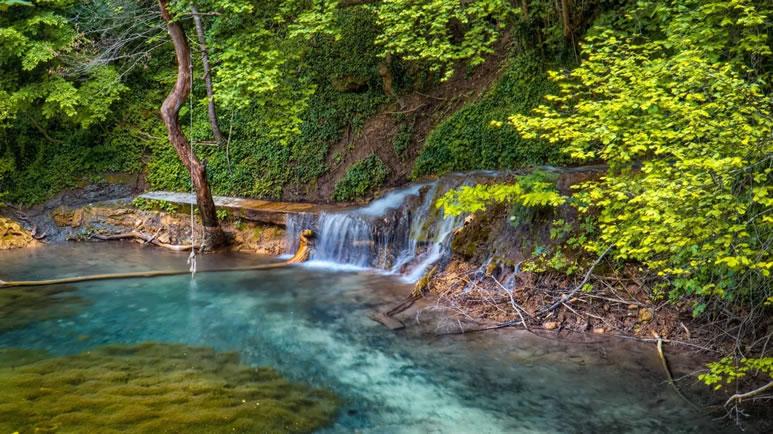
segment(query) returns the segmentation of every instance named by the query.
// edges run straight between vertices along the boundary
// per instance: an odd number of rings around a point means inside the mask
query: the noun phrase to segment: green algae
[[[218,353],[211,349],[174,344],[147,343],[135,345],[115,345],[99,347],[76,355],[41,359],[40,353],[23,350],[0,350],[0,433],[79,433],[88,432],[111,433],[202,433],[225,432],[258,433],[283,433],[310,432],[331,422],[338,406],[338,400],[332,393],[289,382],[271,368],[253,368],[240,364],[237,353]]]
[[[12,288],[0,289],[0,333],[19,328],[35,322],[72,316],[81,312],[88,304],[86,300],[78,296],[69,293],[76,290],[75,286],[61,285],[56,286],[16,289]]]

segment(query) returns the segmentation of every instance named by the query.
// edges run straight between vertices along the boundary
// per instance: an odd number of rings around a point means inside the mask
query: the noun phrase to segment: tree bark
[[[208,102],[208,115],[213,135],[218,144],[223,145],[226,140],[221,131],[218,123],[213,89],[211,72],[208,49],[206,42],[202,19],[195,5],[192,2],[191,9],[196,33],[198,39],[204,73],[204,78]]]
[[[206,249],[214,249],[220,247],[226,243],[226,237],[219,224],[216,214],[216,210],[209,186],[205,166],[199,161],[181,130],[179,122],[179,111],[189,94],[191,81],[191,54],[182,25],[173,21],[169,13],[167,0],[158,0],[162,18],[166,22],[169,34],[174,46],[178,67],[177,79],[174,87],[163,103],[160,110],[161,116],[167,128],[169,141],[174,147],[181,161],[190,172],[191,179],[196,192],[197,203],[204,229],[204,244]]]

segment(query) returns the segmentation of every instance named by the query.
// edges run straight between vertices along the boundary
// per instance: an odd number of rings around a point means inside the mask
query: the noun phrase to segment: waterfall
[[[391,192],[361,208],[339,212],[312,214],[296,214],[288,217],[287,230],[289,252],[295,249],[300,231],[311,228],[318,235],[309,263],[334,267],[374,268],[402,276],[405,281],[416,282],[430,267],[449,256],[452,231],[462,224],[464,216],[446,217],[434,205],[437,199],[450,189],[466,183],[468,177],[450,176],[434,182],[414,184]]]

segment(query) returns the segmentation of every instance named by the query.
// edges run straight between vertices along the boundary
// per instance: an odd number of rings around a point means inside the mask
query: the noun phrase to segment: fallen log
[[[23,281],[6,281],[0,280],[0,288],[42,286],[90,281],[136,278],[144,278],[190,274],[189,270],[164,270],[160,271],[149,271],[92,275],[43,280]],[[259,264],[251,266],[227,268],[208,269],[197,271],[201,273],[232,272],[262,270],[282,268],[294,264],[304,262],[309,258],[312,246],[313,231],[309,230],[305,230],[301,233],[299,246],[293,257],[285,261],[268,264]]]

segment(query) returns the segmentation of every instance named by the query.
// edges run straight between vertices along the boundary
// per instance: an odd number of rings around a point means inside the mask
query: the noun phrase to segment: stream
[[[686,405],[666,383],[653,347],[624,342],[581,344],[542,338],[517,330],[459,335],[436,336],[430,317],[417,316],[404,331],[394,332],[367,318],[374,310],[399,301],[411,290],[401,277],[365,271],[333,270],[318,266],[298,266],[263,272],[236,272],[155,278],[81,283],[69,293],[87,301],[77,313],[60,317],[41,315],[44,319],[6,330],[0,329],[0,348],[42,349],[56,355],[76,354],[104,344],[154,342],[180,343],[238,352],[244,364],[272,367],[291,380],[335,392],[344,402],[333,424],[321,432],[426,433],[691,432],[708,433],[726,431],[718,422]],[[119,242],[115,243],[50,245],[45,248],[0,252],[0,279],[34,279],[96,273],[185,268],[186,255]],[[237,266],[275,259],[236,254],[211,254],[199,258],[199,267]]]

